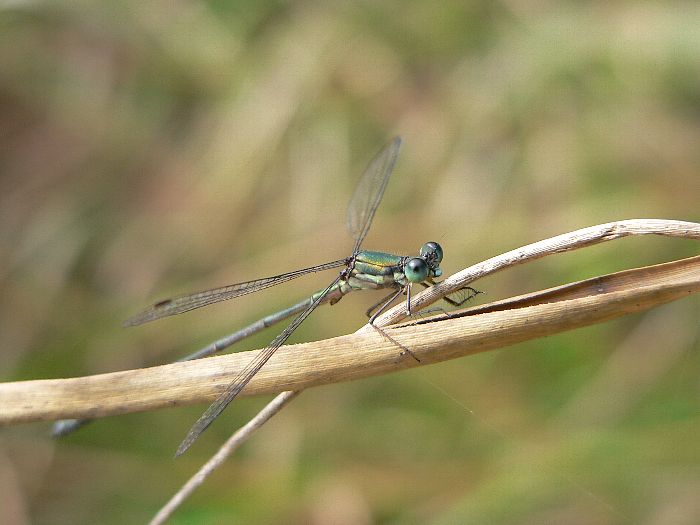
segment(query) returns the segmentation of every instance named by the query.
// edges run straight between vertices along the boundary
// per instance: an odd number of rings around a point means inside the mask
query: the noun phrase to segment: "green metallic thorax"
[[[401,268],[403,257],[383,252],[361,251],[356,255],[354,266],[349,278],[338,283],[340,291],[343,295],[353,290],[368,289],[396,288],[407,284],[406,278]]]
[[[399,266],[403,257],[396,255],[382,252],[370,251],[359,251],[356,257],[356,268],[360,265],[365,265],[368,267],[380,268],[397,267]]]
[[[344,295],[354,290],[369,289],[397,288],[405,286],[408,282],[401,268],[401,263],[404,257],[383,252],[367,251],[361,251],[355,256],[354,265],[349,277],[338,282],[333,289],[326,296],[332,305]],[[316,297],[319,292],[312,297],[312,299]]]

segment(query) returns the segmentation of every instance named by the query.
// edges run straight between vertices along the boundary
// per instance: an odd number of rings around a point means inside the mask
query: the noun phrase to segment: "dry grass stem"
[[[242,444],[248,439],[252,433],[263,425],[300,393],[298,392],[283,392],[270,401],[260,412],[247,423],[239,429],[220,447],[219,451],[204,464],[159,511],[149,523],[149,525],[158,525],[164,523],[184,501],[191,494],[205,481],[214,470],[223,464],[228,457]]]
[[[375,330],[362,329],[356,333],[326,340],[282,347],[245,389],[244,395],[268,394],[303,389],[318,385],[358,379],[486,351],[604,321],[678,299],[700,290],[700,256],[687,259],[621,272],[462,311],[451,315],[419,320],[385,329],[391,337],[412,351],[421,361],[402,355],[390,341]],[[211,401],[248,362],[253,354],[246,352],[194,361],[78,378],[28,381],[0,384],[0,424],[71,418],[92,418]],[[596,226],[536,243],[488,260],[458,273],[415,297],[416,305],[425,306],[444,294],[467,284],[477,277],[535,258],[625,236],[651,233],[700,239],[700,224],[675,221],[635,220]],[[378,320],[382,325],[401,316],[403,308],[398,306]]]

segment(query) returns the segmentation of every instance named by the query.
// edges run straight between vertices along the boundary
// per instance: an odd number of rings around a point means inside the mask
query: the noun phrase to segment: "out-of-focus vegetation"
[[[55,4],[15,1],[0,6],[0,367],[3,380],[75,376],[157,364],[179,357],[257,317],[299,299],[333,278],[331,273],[136,329],[121,329],[121,320],[155,300],[174,293],[264,276],[345,256],[352,244],[344,229],[345,205],[366,162],[394,133],[404,135],[405,146],[365,247],[403,253],[414,253],[425,239],[443,244],[447,275],[475,261],[560,232],[617,219],[647,217],[700,220],[700,8],[697,3],[425,2],[120,2]],[[258,523],[691,524],[700,522],[700,308],[695,297],[648,313],[505,350],[384,377],[308,391],[261,431],[183,507],[173,523]],[[109,418],[57,443],[48,438],[48,423],[3,429],[0,438],[0,506],[4,523],[143,523],[238,425],[260,408],[264,399],[237,400],[186,456],[174,462],[171,454],[203,406]],[[475,284],[492,299],[625,268],[698,254],[698,243],[638,237],[553,258]],[[296,341],[348,333],[365,323],[364,308],[378,298],[366,292],[316,312],[294,336]],[[240,346],[244,349],[263,346],[276,334],[273,329]]]

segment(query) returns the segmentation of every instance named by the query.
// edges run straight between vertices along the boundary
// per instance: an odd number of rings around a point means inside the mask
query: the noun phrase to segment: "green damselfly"
[[[401,144],[401,137],[396,137],[383,148],[369,164],[359,181],[348,207],[347,226],[355,241],[351,254],[346,258],[274,276],[234,284],[163,300],[125,321],[124,326],[138,325],[265,289],[313,272],[343,267],[338,276],[327,286],[310,297],[290,307],[265,317],[240,330],[213,343],[182,360],[195,359],[213,354],[273,324],[295,315],[294,319],[272,342],[252,359],[194,424],[178,448],[176,455],[184,453],[198,437],[233,400],[295,330],[317,306],[323,303],[335,304],[346,294],[354,290],[369,289],[391,289],[392,293],[367,310],[370,323],[401,294],[406,294],[406,311],[410,315],[411,284],[418,283],[427,286],[434,283],[433,279],[441,276],[442,271],[439,266],[443,258],[443,250],[437,242],[427,242],[421,247],[418,256],[402,256],[381,252],[361,250],[361,245],[368,232],[396,162]],[[54,434],[66,434],[86,420],[67,420],[54,426]],[[457,300],[445,298],[450,303],[458,305],[467,299]]]

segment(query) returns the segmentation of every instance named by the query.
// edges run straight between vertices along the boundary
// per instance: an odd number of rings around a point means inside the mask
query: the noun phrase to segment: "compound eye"
[[[406,263],[404,269],[405,275],[409,282],[416,283],[423,282],[428,276],[429,268],[425,260],[421,258],[411,258]]]
[[[431,254],[434,259],[435,264],[439,265],[443,258],[443,249],[437,242],[431,241],[424,244],[421,248],[419,253],[423,258],[428,258]]]

